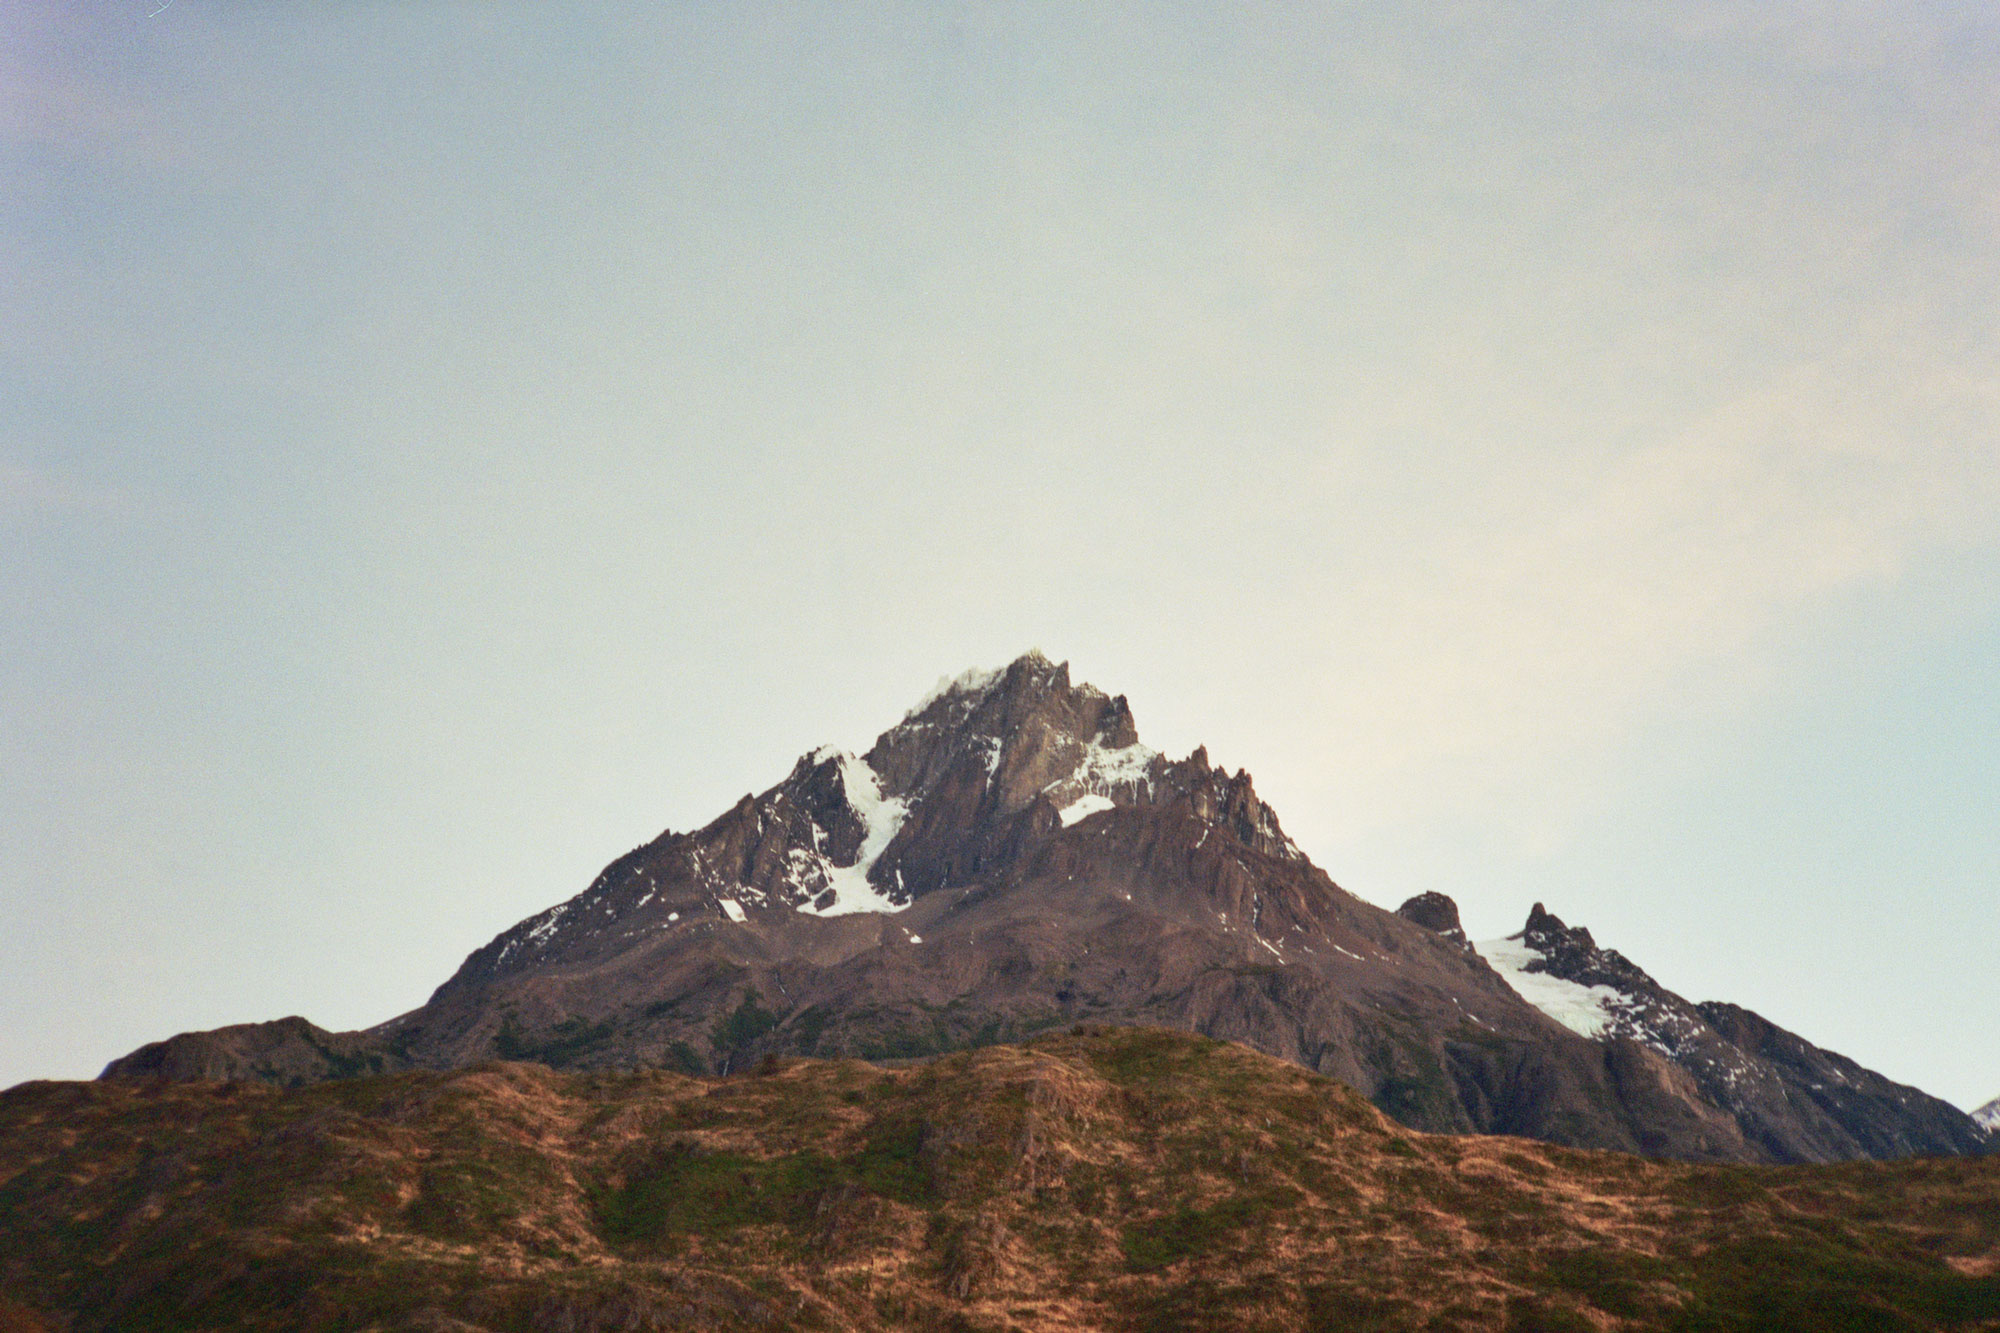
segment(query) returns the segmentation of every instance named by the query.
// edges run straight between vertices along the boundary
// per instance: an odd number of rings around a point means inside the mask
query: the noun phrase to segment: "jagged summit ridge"
[[[1264,855],[1304,861],[1246,774],[1211,769],[1205,749],[1173,762],[1141,743],[1127,698],[1070,679],[1069,667],[1032,650],[1006,666],[947,676],[860,756],[826,745],[802,755],[786,778],[690,834],[667,833],[611,864],[585,892],[508,930],[467,961],[479,975],[532,967],[578,947],[610,948],[640,935],[719,920],[742,925],[756,913],[779,910],[823,918],[904,912],[923,895],[952,888],[1016,862],[1057,832],[1121,807],[1178,804],[1201,820],[1221,824]],[[703,901],[667,903],[658,890],[666,883],[700,886]]]
[[[998,810],[1013,814],[1046,793],[1053,803],[1079,789],[1138,800],[1149,796],[1157,753],[1141,745],[1125,697],[1110,697],[1090,684],[1071,684],[1066,663],[1052,663],[1037,650],[998,670],[973,670],[944,682],[879,738],[865,757],[897,795],[922,800],[963,769],[968,777],[975,768],[988,787],[998,789]]]

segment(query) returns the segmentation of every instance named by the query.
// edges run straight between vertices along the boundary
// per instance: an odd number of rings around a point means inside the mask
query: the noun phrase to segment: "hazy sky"
[[[1965,1106],[2000,1093],[2000,12],[1988,3],[817,5],[10,0],[0,22],[0,1080],[91,1076],[110,1057],[178,1030],[301,1013],[330,1028],[370,1025],[421,1002],[467,952],[664,828],[700,825],[824,740],[860,749],[940,676],[1038,647],[1131,702],[1148,743],[1248,767],[1297,840],[1345,887],[1387,907],[1430,888],[1456,896],[1476,937],[1515,931],[1537,898],[1694,999],[1724,998]]]

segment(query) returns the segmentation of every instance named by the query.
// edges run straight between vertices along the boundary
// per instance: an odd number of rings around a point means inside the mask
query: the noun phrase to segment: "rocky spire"
[[[1087,684],[1072,684],[1067,663],[1053,663],[1036,649],[997,671],[971,671],[939,684],[903,721],[880,736],[864,758],[881,777],[886,792],[901,799],[926,799],[935,791],[977,777],[983,793],[991,792],[996,812],[1011,815],[1025,809],[1041,794],[1063,795],[1067,783],[1080,795],[1094,787],[1136,789],[1156,755],[1141,746],[1128,702]]]
[[[1471,947],[1461,924],[1459,912],[1454,900],[1448,896],[1437,892],[1425,892],[1407,900],[1398,908],[1396,914],[1464,947]]]

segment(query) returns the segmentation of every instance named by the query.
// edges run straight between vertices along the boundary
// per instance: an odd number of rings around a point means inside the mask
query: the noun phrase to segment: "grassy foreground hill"
[[[429,1330],[435,1333],[698,1329],[1177,1330],[2000,1330],[2000,1157],[1795,1167],[1688,1166],[1507,1138],[1428,1136],[1398,1127],[1346,1086],[1237,1046],[1157,1029],[1093,1028],[892,1070],[855,1062],[775,1061],[730,1080],[655,1072],[561,1074],[523,1063],[392,1075],[286,1091],[254,1084],[27,1084],[0,1095],[0,1330]]]

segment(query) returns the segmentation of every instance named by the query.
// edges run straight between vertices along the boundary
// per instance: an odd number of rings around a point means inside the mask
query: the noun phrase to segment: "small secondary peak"
[[[1469,946],[1455,901],[1447,895],[1433,891],[1420,894],[1408,899],[1396,910],[1396,914],[1462,946]]]

